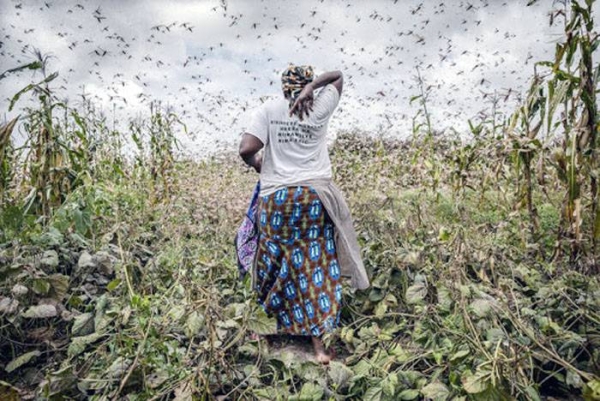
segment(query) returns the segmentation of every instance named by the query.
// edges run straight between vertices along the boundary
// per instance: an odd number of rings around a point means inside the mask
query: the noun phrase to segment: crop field
[[[598,242],[600,235],[597,86],[600,68],[592,56],[600,41],[591,18],[591,0],[574,5],[553,59],[540,64],[521,105],[506,119],[493,114],[480,121],[469,121],[470,132],[440,135],[430,123],[425,94],[411,99],[423,109],[413,120],[413,131],[403,140],[353,130],[340,132],[330,150],[335,179],[351,209],[371,287],[361,292],[345,286],[340,329],[324,338],[337,356],[327,367],[316,362],[302,339],[275,336],[273,323],[256,304],[248,278],[240,281],[233,242],[258,176],[234,152],[224,151],[200,160],[178,158],[175,130],[186,122],[154,102],[147,117],[122,130],[113,130],[91,101],[75,109],[60,102],[47,86],[56,78],[51,61],[40,53],[36,61],[18,68],[38,70],[43,77],[14,96],[11,106],[25,96],[37,100],[37,105],[0,128],[0,400],[39,399],[64,400],[488,400],[600,400],[600,272]],[[18,146],[13,138],[17,126],[28,135],[24,144]],[[266,339],[252,340],[252,333],[266,335]]]

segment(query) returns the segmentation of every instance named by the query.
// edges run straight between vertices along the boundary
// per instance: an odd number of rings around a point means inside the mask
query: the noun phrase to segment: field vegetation
[[[600,297],[598,240],[600,235],[597,86],[600,68],[592,59],[600,41],[592,20],[592,0],[552,12],[553,23],[564,23],[565,35],[551,60],[538,62],[528,93],[510,117],[497,114],[492,97],[488,113],[469,123],[470,132],[437,132],[429,120],[426,89],[411,99],[423,107],[414,118],[413,131],[403,140],[351,131],[340,133],[330,149],[335,179],[350,204],[372,287],[363,292],[345,288],[341,330],[325,339],[338,355],[329,366],[322,366],[281,344],[250,340],[251,333],[272,334],[273,324],[255,305],[248,281],[239,281],[232,242],[257,178],[232,151],[192,161],[177,158],[177,134],[187,129],[183,121],[154,102],[146,119],[132,119],[127,129],[118,129],[84,97],[76,108],[60,102],[51,88],[57,74],[42,54],[32,63],[16,68],[37,70],[40,78],[14,96],[11,108],[24,96],[33,96],[39,103],[0,128],[0,399],[255,400],[487,400],[600,399]],[[13,140],[17,128],[27,137],[18,147]]]

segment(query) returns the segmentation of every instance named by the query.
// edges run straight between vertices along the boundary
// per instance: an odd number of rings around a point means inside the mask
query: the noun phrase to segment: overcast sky
[[[552,0],[542,0],[528,8],[525,0],[457,0],[415,1],[411,0],[345,1],[311,0],[302,1],[198,0],[139,0],[41,0],[0,0],[0,72],[31,61],[33,46],[52,56],[47,69],[59,72],[59,78],[51,84],[59,96],[75,105],[82,92],[93,98],[108,116],[122,122],[140,113],[147,113],[150,100],[157,99],[174,109],[195,135],[182,140],[188,152],[201,153],[221,142],[234,143],[244,128],[249,114],[267,96],[280,96],[280,72],[289,62],[314,65],[317,73],[338,68],[345,73],[344,94],[329,129],[333,134],[341,129],[357,129],[403,136],[411,132],[411,120],[418,108],[417,103],[409,104],[409,98],[420,93],[415,78],[418,68],[431,94],[429,107],[435,128],[466,130],[467,120],[475,118],[481,110],[490,110],[490,101],[494,93],[501,97],[500,110],[511,111],[532,77],[534,62],[553,59],[555,44],[562,39],[562,22],[550,28],[548,14],[553,6]],[[8,113],[8,99],[21,88],[40,77],[28,71],[10,75],[0,86],[0,120],[12,118],[19,110]]]

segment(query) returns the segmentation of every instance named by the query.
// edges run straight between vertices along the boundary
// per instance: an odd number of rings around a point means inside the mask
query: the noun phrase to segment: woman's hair
[[[313,66],[298,66],[291,64],[282,72],[282,88],[284,95],[289,101],[291,107],[302,90],[307,84],[313,81],[314,77]]]

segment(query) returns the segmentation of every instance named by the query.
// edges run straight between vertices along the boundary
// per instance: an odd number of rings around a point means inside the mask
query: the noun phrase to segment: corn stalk
[[[69,108],[55,98],[48,84],[58,77],[58,73],[47,74],[48,57],[36,51],[37,61],[24,67],[41,71],[43,79],[36,83],[29,84],[12,97],[9,107],[10,112],[22,95],[32,91],[37,97],[40,105],[37,109],[28,108],[28,113],[23,119],[23,128],[27,136],[25,146],[26,152],[22,162],[14,161],[13,168],[22,167],[25,187],[21,189],[29,194],[24,198],[23,213],[42,217],[42,221],[47,222],[52,215],[53,211],[60,207],[70,192],[83,182],[83,177],[89,173],[87,140],[85,131],[73,131],[68,124]],[[63,118],[54,116],[58,108],[63,111]]]
[[[562,15],[565,19],[566,42],[557,45],[555,61],[541,64],[552,68],[553,78],[553,86],[557,88],[567,82],[565,90],[553,92],[553,96],[562,96],[562,99],[552,99],[553,103],[563,102],[563,116],[562,121],[565,133],[561,152],[556,152],[555,159],[559,177],[566,186],[566,199],[564,205],[564,226],[559,239],[559,243],[566,239],[570,245],[570,261],[583,267],[580,257],[587,254],[590,258],[593,270],[597,270],[597,241],[600,234],[600,215],[598,209],[598,168],[596,142],[597,130],[597,111],[596,88],[600,67],[593,62],[593,53],[600,43],[599,35],[595,33],[592,7],[595,0],[585,0],[585,6],[573,0],[569,17],[566,11],[558,10],[553,16]],[[584,235],[587,228],[588,236]]]
[[[18,116],[8,123],[0,128],[0,207],[5,207],[9,199],[9,192],[14,176],[15,150],[12,144],[11,137],[12,132],[18,120]]]
[[[528,228],[529,236],[528,243],[535,244],[537,240],[537,233],[539,225],[537,211],[533,199],[534,186],[533,177],[533,165],[543,146],[538,136],[544,120],[546,110],[545,105],[546,100],[543,88],[543,82],[539,76],[535,75],[533,79],[524,104],[514,113],[507,131],[507,135],[513,154],[513,158],[517,172],[517,196],[519,205],[525,205],[528,215]]]
[[[186,126],[182,123],[174,113],[162,112],[160,105],[153,102],[151,105],[151,113],[149,129],[150,139],[150,172],[152,180],[155,186],[160,184],[162,187],[162,191],[155,190],[155,196],[158,198],[168,198],[171,192],[174,163],[174,151],[178,146],[178,142],[174,130],[174,125],[178,122],[186,131]]]

